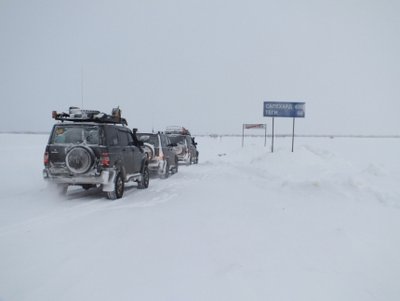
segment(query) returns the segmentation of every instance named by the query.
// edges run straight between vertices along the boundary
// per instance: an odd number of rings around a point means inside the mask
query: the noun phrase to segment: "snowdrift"
[[[166,180],[151,179],[149,189],[142,191],[128,186],[122,200],[108,201],[99,190],[85,191],[79,188],[71,189],[64,198],[48,190],[41,176],[43,151],[47,140],[47,135],[28,135],[0,134],[0,157],[2,167],[0,205],[0,301],[105,300],[317,300],[376,300],[397,301],[400,297],[398,281],[400,274],[400,163],[397,157],[400,152],[399,139],[313,138],[296,138],[295,153],[290,153],[291,138],[276,138],[274,154],[263,146],[263,138],[248,138],[243,149],[239,137],[198,137],[200,160],[198,165],[180,167],[179,173]]]

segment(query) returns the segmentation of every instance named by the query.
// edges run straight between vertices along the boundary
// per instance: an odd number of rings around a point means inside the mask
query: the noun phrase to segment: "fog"
[[[0,97],[4,113],[0,121],[0,131],[48,131],[54,121],[51,117],[51,110],[66,111],[70,105],[110,112],[113,107],[120,106],[131,127],[137,127],[142,130],[162,129],[169,125],[185,125],[194,133],[240,134],[242,123],[267,123],[270,131],[271,119],[263,117],[263,101],[300,101],[306,103],[306,117],[296,121],[296,134],[400,134],[400,122],[397,114],[400,110],[400,60],[400,21],[398,17],[399,1],[221,1],[217,0],[153,1],[55,1],[51,0],[33,1],[0,0]],[[283,118],[275,121],[275,131],[285,133],[291,131],[292,120]]]

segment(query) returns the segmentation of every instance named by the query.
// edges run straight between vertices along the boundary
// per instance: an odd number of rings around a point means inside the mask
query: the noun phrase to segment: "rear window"
[[[159,147],[159,142],[158,135],[156,134],[152,134],[138,133],[137,136],[139,141],[141,141],[144,143],[148,143],[152,145],[157,148]]]
[[[171,143],[180,144],[185,144],[185,136],[181,135],[170,135],[169,138],[171,142]]]
[[[79,144],[83,143],[93,145],[97,145],[101,144],[100,134],[100,130],[98,126],[86,125],[59,125],[55,126],[50,140],[50,144]]]

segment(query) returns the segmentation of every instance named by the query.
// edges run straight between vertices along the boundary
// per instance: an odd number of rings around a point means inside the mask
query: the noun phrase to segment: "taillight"
[[[102,153],[101,156],[101,165],[104,167],[109,167],[110,165],[110,160],[109,153]]]
[[[46,167],[49,163],[49,156],[48,152],[45,152],[44,155],[44,165],[46,165]]]

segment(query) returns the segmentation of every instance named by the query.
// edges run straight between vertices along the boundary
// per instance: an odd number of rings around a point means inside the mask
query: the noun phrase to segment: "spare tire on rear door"
[[[66,156],[66,164],[68,168],[72,173],[77,174],[83,174],[87,172],[92,167],[94,160],[94,156],[93,152],[90,148],[83,146],[79,145],[81,146],[75,146],[71,148],[68,152]]]
[[[147,156],[147,158],[149,161],[152,160],[155,154],[155,150],[153,145],[149,143],[145,143],[144,142],[143,149]]]

